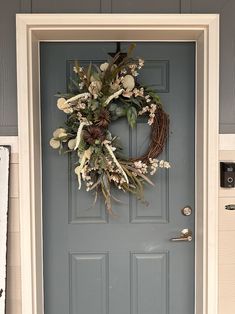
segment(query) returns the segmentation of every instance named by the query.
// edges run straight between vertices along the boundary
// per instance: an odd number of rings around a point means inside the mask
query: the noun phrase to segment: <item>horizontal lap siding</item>
[[[7,282],[6,305],[6,314],[21,314],[21,279],[20,256],[20,234],[19,211],[18,174],[19,167],[18,158],[18,153],[14,153],[11,155],[10,172],[10,191],[8,218],[8,239],[7,262]]]
[[[235,204],[235,193],[234,189],[224,189],[220,188],[219,191],[219,258],[219,314],[235,314],[235,247],[234,243],[235,239],[235,211],[231,211],[225,210],[225,205],[231,204]],[[235,161],[235,151],[220,151],[220,160],[226,161]]]

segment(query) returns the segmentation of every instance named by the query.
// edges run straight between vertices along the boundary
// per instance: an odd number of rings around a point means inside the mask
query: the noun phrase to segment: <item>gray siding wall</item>
[[[15,43],[15,14],[18,13],[115,13],[213,13],[219,13],[221,17],[221,25],[220,82],[220,133],[235,133],[235,30],[235,0],[130,0],[7,0],[9,1],[1,0],[0,21],[0,135],[17,135],[17,108],[16,85],[16,66]]]

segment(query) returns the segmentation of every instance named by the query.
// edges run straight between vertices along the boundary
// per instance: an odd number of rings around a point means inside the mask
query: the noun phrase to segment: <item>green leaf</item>
[[[130,56],[135,48],[136,48],[136,44],[135,43],[131,43],[131,44],[128,49],[128,53],[127,54],[129,58]]]
[[[100,77],[98,73],[94,71],[93,73],[92,71],[92,75],[95,80],[100,81]]]
[[[70,76],[70,80],[73,85],[79,90],[80,89],[79,84],[79,82],[75,80],[71,77]]]
[[[117,108],[117,104],[115,103],[111,103],[109,107],[109,111],[111,112],[115,112]]]
[[[122,106],[118,106],[115,111],[116,116],[121,117],[125,116],[126,114],[126,109]]]
[[[90,63],[87,70],[87,78],[90,83],[91,70],[92,68],[92,63],[90,61]]]
[[[128,122],[132,128],[134,128],[136,124],[137,116],[137,111],[135,107],[129,107],[127,111],[127,118]]]
[[[53,96],[61,98],[62,96],[63,98],[68,99],[74,96],[74,94],[70,93],[59,93],[59,92]]]
[[[91,103],[91,110],[94,111],[99,107],[99,102],[95,100],[92,100]]]
[[[141,104],[140,103],[137,99],[132,97],[131,99],[131,103],[132,102],[137,105],[137,106],[141,108]]]

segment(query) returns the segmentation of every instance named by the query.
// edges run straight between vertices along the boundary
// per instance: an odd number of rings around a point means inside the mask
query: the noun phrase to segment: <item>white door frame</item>
[[[17,14],[17,69],[18,93],[19,158],[20,212],[21,236],[22,299],[22,314],[43,314],[43,295],[42,208],[42,184],[40,111],[39,42],[44,41],[168,41],[180,42],[185,41],[196,41],[196,151],[196,189],[195,193],[196,201],[196,218],[195,239],[196,243],[195,314],[218,314],[218,180],[218,127],[219,85],[219,15],[175,14],[41,14]]]

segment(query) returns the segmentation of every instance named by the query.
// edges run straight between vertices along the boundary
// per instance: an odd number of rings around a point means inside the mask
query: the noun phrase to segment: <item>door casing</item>
[[[42,177],[40,102],[40,62],[39,45],[41,41],[59,41],[63,42],[76,41],[171,41],[177,42],[192,41],[196,42],[195,97],[196,116],[195,127],[195,206],[196,210],[195,217],[195,314],[218,314],[218,133],[219,99],[219,16],[215,14],[55,14],[17,14],[16,20],[17,42],[17,80],[18,102],[19,154],[19,165],[21,248],[22,314],[44,314],[43,295],[43,274]]]

